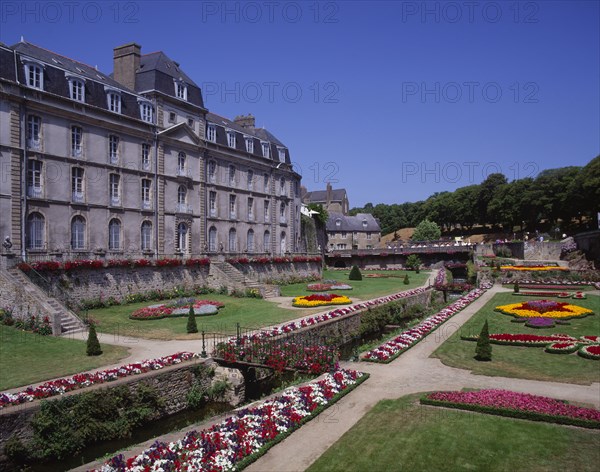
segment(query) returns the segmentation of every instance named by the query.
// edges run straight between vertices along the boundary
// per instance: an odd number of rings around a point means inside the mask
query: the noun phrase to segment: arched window
[[[235,228],[231,228],[229,231],[229,252],[237,252],[237,236]]]
[[[144,221],[141,226],[141,231],[140,235],[141,237],[141,248],[144,252],[152,249],[152,223],[149,221]]]
[[[109,250],[119,250],[121,247],[121,222],[117,219],[111,219],[109,223]]]
[[[263,246],[263,251],[266,252],[270,252],[271,250],[271,236],[269,231],[267,229],[264,233]]]
[[[283,230],[280,235],[280,250],[281,254],[284,254],[286,252],[287,244],[286,238],[286,234]]]
[[[45,219],[43,215],[39,213],[35,212],[28,215],[27,228],[27,249],[44,249],[45,243]]]
[[[182,222],[178,224],[177,229],[177,245],[176,249],[181,252],[187,252],[188,246],[188,225]]]
[[[81,250],[85,248],[85,219],[80,216],[75,216],[71,222],[71,249],[76,250]]]
[[[217,229],[213,226],[211,226],[209,230],[208,237],[208,241],[209,251],[212,252],[216,252],[217,250]]]
[[[254,231],[250,228],[247,233],[247,250],[250,254],[254,252]]]

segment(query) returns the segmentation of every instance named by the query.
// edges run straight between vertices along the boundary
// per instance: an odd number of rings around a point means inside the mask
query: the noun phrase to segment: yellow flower
[[[523,308],[524,303],[516,303],[505,305],[495,307],[495,310],[505,314],[511,315],[520,318],[531,318],[536,317],[562,319],[582,317],[593,314],[593,311],[589,309],[575,305],[567,304],[562,307],[568,311],[548,311],[541,313],[539,311]]]

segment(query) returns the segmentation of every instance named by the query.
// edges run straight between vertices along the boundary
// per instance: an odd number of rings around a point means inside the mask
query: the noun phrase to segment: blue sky
[[[501,171],[510,179],[536,175],[542,169],[585,164],[600,153],[600,1],[359,2],[299,2],[281,0],[249,2],[204,1],[200,2],[1,2],[0,7],[0,41],[13,45],[22,35],[27,41],[100,68],[104,72],[112,71],[112,47],[133,41],[142,45],[142,54],[162,49],[203,88],[206,106],[212,111],[230,117],[253,112],[259,125],[267,127],[289,147],[295,165],[309,190],[324,188],[327,181],[347,189],[352,207],[372,203],[396,203],[425,199],[432,193],[481,182],[489,173]]]

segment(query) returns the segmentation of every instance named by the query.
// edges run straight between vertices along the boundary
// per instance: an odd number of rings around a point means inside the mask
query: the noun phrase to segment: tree
[[[410,254],[407,258],[405,265],[408,269],[412,269],[416,271],[418,271],[419,268],[421,264],[421,261],[418,255],[414,254]]]
[[[94,323],[91,323],[90,325],[87,342],[86,351],[87,356],[97,356],[102,354],[102,350],[98,339]]]
[[[514,284],[513,291],[514,289],[514,293],[519,293],[520,290],[518,281],[517,280]]]
[[[190,308],[188,316],[187,327],[186,329],[187,333],[196,333],[199,331],[198,330],[195,318],[195,314],[193,304],[190,307]]]
[[[479,335],[477,342],[476,349],[476,354],[475,358],[479,361],[492,361],[492,348],[489,337],[489,331],[487,318]]]
[[[349,280],[362,280],[362,275],[357,265],[353,265],[349,275]]]
[[[418,224],[412,236],[412,240],[419,241],[426,241],[439,240],[441,236],[441,231],[439,226],[434,222],[425,219]]]
[[[408,274],[405,274],[404,281],[402,282],[406,285],[408,285],[410,283],[409,279]]]

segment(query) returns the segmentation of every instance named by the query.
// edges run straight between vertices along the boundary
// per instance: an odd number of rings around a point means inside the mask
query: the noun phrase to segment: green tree
[[[406,286],[407,285],[410,283],[409,279],[408,274],[405,274],[405,276],[403,282]]]
[[[475,358],[479,361],[492,361],[492,346],[490,342],[489,335],[489,331],[487,319],[486,319],[479,336],[477,341],[476,350],[476,354]]]
[[[98,339],[94,323],[90,323],[89,331],[88,336],[86,348],[86,352],[87,356],[97,356],[102,354],[102,350]]]
[[[362,275],[357,265],[353,265],[349,275],[349,280],[362,280]]]
[[[439,226],[434,222],[425,219],[418,224],[413,234],[412,239],[416,241],[428,241],[439,240],[441,236],[441,231]]]
[[[190,307],[188,317],[187,325],[186,329],[187,333],[197,333],[198,331],[197,325],[196,322],[194,309],[192,304]]]
[[[407,258],[405,265],[408,268],[414,270],[418,270],[421,264],[421,260],[417,254],[410,254]]]

